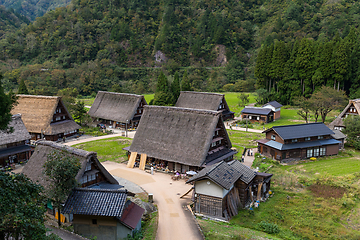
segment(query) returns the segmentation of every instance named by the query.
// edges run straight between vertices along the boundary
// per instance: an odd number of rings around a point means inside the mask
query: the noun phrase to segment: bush
[[[278,225],[272,223],[264,222],[266,221],[262,221],[256,225],[256,229],[257,229],[264,232],[271,234],[275,234],[280,232],[280,227],[279,229]]]

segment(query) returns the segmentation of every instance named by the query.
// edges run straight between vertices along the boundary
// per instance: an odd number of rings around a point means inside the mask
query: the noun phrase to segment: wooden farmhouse
[[[222,112],[174,107],[145,106],[143,115],[138,128],[137,132],[129,149],[131,153],[128,166],[132,168],[141,155],[140,168],[144,169],[145,163],[149,166],[176,171],[183,173],[190,170],[197,170],[209,165],[217,163],[223,160],[228,161],[232,160],[236,151],[231,149],[232,146],[224,125],[221,115]]]
[[[69,137],[78,133],[79,125],[75,123],[60,97],[56,96],[44,96],[22,95],[18,95],[18,104],[11,110],[12,114],[22,114],[22,119],[30,135],[32,140],[36,140],[45,138],[47,140],[56,141],[65,137]]]
[[[118,93],[99,91],[92,106],[91,107],[88,114],[92,117],[94,123],[104,123],[107,127],[118,128],[125,128],[126,126],[129,128],[137,128],[138,125],[143,112],[143,107],[147,104],[144,97],[145,96],[132,94]]]
[[[314,157],[318,157],[338,154],[340,141],[335,140],[331,135],[335,133],[322,123],[307,123],[309,124],[304,124],[280,126],[276,126],[264,131],[266,135],[265,139],[258,140],[258,152],[264,155],[277,160],[294,159],[304,159]]]
[[[251,122],[259,122],[268,123],[273,121],[274,119],[274,112],[269,108],[249,107],[245,107],[241,112],[241,118],[243,119],[247,119]]]
[[[354,100],[349,100],[349,102],[348,104],[337,118],[332,122],[329,125],[330,128],[336,130],[341,130],[345,128],[344,122],[343,121],[346,117],[360,115],[360,99],[352,99]]]
[[[229,107],[225,99],[224,94],[213,93],[199,92],[186,91],[182,91],[175,105],[175,107],[185,108],[198,109],[217,111],[221,112],[224,121],[234,118],[234,112],[230,111]]]
[[[96,237],[97,240],[110,240],[127,239],[128,235],[133,236],[134,231],[139,231],[141,228],[141,219],[145,210],[127,199],[127,190],[121,190],[99,189],[79,188],[75,188],[72,192],[65,204],[63,211],[64,214],[69,214],[73,215],[72,224],[76,233],[88,238]]]
[[[269,196],[270,185],[272,174],[264,173],[259,173],[252,170],[238,161],[234,160],[230,162],[223,162],[206,167],[193,177],[186,182],[189,183],[194,183],[194,212],[200,214],[226,220],[228,220],[233,216],[237,215],[238,209],[248,207],[255,201],[265,201]]]
[[[21,118],[21,114],[16,114],[18,115],[13,115],[11,120],[8,126],[10,130],[4,130],[0,131],[0,167],[4,167],[10,166],[16,163],[26,162],[30,158],[31,154],[31,149],[29,145],[29,141],[31,137],[26,128]]]
[[[281,116],[281,107],[284,105],[282,105],[276,101],[273,101],[269,102],[262,106],[262,108],[267,108],[272,110],[274,115],[274,120],[279,119]]]

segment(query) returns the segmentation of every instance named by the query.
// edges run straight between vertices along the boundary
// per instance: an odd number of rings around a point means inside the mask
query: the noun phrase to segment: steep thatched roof
[[[334,129],[335,126],[340,127],[345,127],[343,120],[346,116],[345,116],[348,110],[351,106],[354,106],[357,112],[358,113],[354,113],[354,115],[360,115],[360,99],[352,99],[354,100],[349,100],[349,102],[348,104],[341,113],[338,117],[329,124],[329,128]]]
[[[145,106],[143,114],[136,134],[130,147],[130,152],[146,153],[148,156],[173,162],[194,166],[201,166],[205,161],[213,136],[216,127],[219,122],[226,135],[226,141],[230,150],[231,144],[222,121],[221,113],[216,111],[212,111],[171,107],[149,106]]]
[[[57,134],[76,130],[81,127],[73,121],[71,116],[65,107],[60,97],[56,96],[49,96],[27,95],[18,95],[18,104],[11,110],[12,114],[16,114],[20,113],[22,115],[22,119],[27,129],[31,133],[41,133],[41,131],[46,135],[53,135]],[[67,115],[71,120],[56,123],[51,123],[54,113],[59,104],[63,106],[66,111]]]
[[[53,151],[58,151],[65,150],[75,157],[78,158],[81,164],[81,168],[79,172],[76,177],[76,180],[79,182],[85,171],[87,162],[92,160],[99,170],[105,177],[107,181],[113,184],[119,184],[106,169],[102,165],[98,160],[96,152],[89,152],[84,150],[78,149],[49,141],[39,140],[33,154],[26,165],[24,167],[22,171],[23,174],[30,178],[33,182],[37,182],[46,188],[50,184],[43,172],[44,169],[43,166],[47,160],[47,156]]]
[[[175,106],[178,107],[184,108],[201,109],[208,110],[217,111],[222,100],[224,102],[225,106],[226,109],[229,110],[223,94],[214,93],[202,92],[182,91],[177,101]]]
[[[120,93],[109,92],[99,91],[96,97],[94,102],[89,111],[89,116],[96,118],[100,118],[124,123],[128,120],[132,119],[141,101],[142,101],[146,104],[144,96],[140,95]]]
[[[30,140],[31,137],[26,128],[21,118],[21,114],[17,114],[12,116],[12,119],[8,126],[8,127],[13,129],[13,131],[12,132],[8,131],[0,131],[0,145],[23,141]]]

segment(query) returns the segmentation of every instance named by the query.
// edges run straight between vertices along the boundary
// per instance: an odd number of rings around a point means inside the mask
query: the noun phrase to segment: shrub
[[[257,229],[264,232],[271,234],[275,234],[280,232],[280,229],[277,224],[270,223],[263,221],[262,221],[256,225],[256,229]]]

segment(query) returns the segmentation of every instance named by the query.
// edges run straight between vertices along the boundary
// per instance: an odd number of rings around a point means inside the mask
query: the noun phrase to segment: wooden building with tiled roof
[[[66,108],[60,97],[56,96],[21,95],[17,95],[18,97],[17,103],[12,110],[12,114],[22,114],[22,120],[31,136],[32,141],[45,138],[47,140],[56,141],[65,137],[69,137],[77,133],[80,126],[74,122],[73,118]]]
[[[154,162],[166,167],[171,171],[178,171],[184,173],[190,170],[197,170],[209,165],[217,163],[223,160],[227,161],[231,160],[236,152],[231,149],[232,146],[221,116],[221,112],[194,109],[190,109],[174,107],[146,106],[136,134],[129,149],[132,155],[146,155],[148,163]],[[130,155],[130,161],[134,160]]]
[[[223,94],[204,92],[181,91],[178,99],[175,105],[175,107],[185,108],[198,109],[216,111],[220,111],[222,115],[224,121],[234,118],[234,112],[230,111],[229,107],[225,99],[225,95]]]
[[[143,107],[147,104],[143,95],[139,95],[123,93],[117,93],[111,92],[99,91],[88,113],[92,118],[95,123],[104,123],[107,127],[118,128],[125,128],[126,126],[129,128],[135,128],[137,127],[143,112]]]
[[[31,156],[31,149],[29,145],[29,141],[31,137],[26,128],[21,118],[21,114],[16,114],[18,115],[13,115],[11,120],[8,126],[10,130],[4,130],[0,131],[0,167],[5,167],[10,166],[16,163],[26,162]]]

